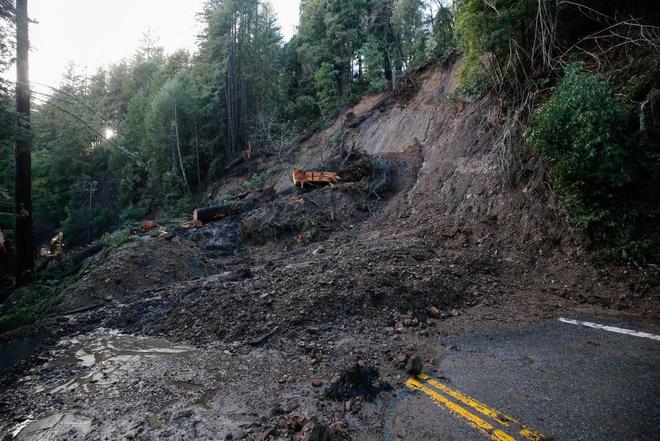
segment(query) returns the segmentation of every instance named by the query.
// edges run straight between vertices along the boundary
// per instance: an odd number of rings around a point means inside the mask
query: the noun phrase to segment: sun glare
[[[111,127],[110,129],[109,127],[104,130],[104,136],[106,139],[110,139],[114,137],[115,136],[115,132]]]

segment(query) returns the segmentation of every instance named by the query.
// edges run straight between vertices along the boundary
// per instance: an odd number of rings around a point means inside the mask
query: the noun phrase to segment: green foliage
[[[383,67],[385,63],[385,58],[384,53],[373,36],[370,36],[362,47],[361,54],[364,61],[364,78],[368,85],[368,92],[371,93],[380,92],[386,89],[388,84]]]
[[[431,60],[438,59],[444,55],[447,51],[456,47],[454,31],[454,18],[451,9],[441,5],[433,18],[433,31],[427,47],[427,58]]]
[[[529,54],[534,40],[534,25],[538,4],[537,0],[501,0],[494,6],[482,0],[457,0],[454,4],[456,12],[455,27],[458,44],[464,53],[463,66],[460,75],[461,85],[468,93],[476,91],[474,87],[482,83],[485,78],[491,79],[486,87],[490,88],[497,82],[513,81],[516,77],[517,69],[521,68],[519,57],[512,57],[512,53],[517,53],[518,47],[512,47],[512,41],[516,42]],[[481,88],[476,88],[477,95],[483,94]]]
[[[13,292],[2,306],[2,315],[0,315],[0,333],[25,325],[32,323],[38,319],[47,309],[50,302],[54,296],[55,289],[50,287],[35,285],[19,289]]]
[[[244,180],[243,186],[247,189],[254,189],[263,187],[263,186],[265,182],[265,175],[262,173],[255,173],[250,176],[245,182]]]
[[[334,116],[338,108],[338,92],[334,77],[340,72],[334,70],[332,65],[328,63],[323,63],[318,69],[314,76],[314,81],[317,92],[318,101],[321,113],[325,119],[329,119]]]
[[[125,244],[133,242],[138,240],[136,236],[132,235],[129,228],[125,228],[123,229],[117,230],[111,233],[106,233],[101,239],[103,244],[110,248],[118,248]]]
[[[590,232],[596,239],[607,242],[611,249],[619,249],[621,254],[639,259],[658,260],[658,232],[660,177],[660,153],[649,144],[629,136],[632,117],[614,97],[610,85],[599,76],[581,71],[579,64],[567,67],[564,79],[558,84],[549,100],[537,109],[531,120],[531,127],[526,134],[528,141],[536,146],[551,165],[555,189],[569,217],[574,223]]]

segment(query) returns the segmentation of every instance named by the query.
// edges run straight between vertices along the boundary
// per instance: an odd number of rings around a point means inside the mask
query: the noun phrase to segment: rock
[[[296,435],[295,440],[298,441],[322,441],[326,439],[325,434],[326,430],[324,425],[316,421],[311,421],[305,425],[300,432]]]
[[[291,413],[285,417],[284,424],[284,428],[297,432],[301,430],[307,422],[307,419],[303,416],[297,413]]]
[[[325,248],[323,246],[319,246],[319,247],[315,249],[312,253],[313,255],[317,255],[325,253]]]
[[[423,362],[422,358],[417,355],[413,355],[415,356],[410,357],[406,365],[406,371],[411,375],[417,375],[422,373],[423,367]]]
[[[325,392],[327,398],[340,402],[344,402],[357,399],[364,399],[368,401],[372,400],[379,394],[381,390],[386,390],[390,386],[379,379],[380,375],[377,369],[372,366],[366,366],[358,362],[350,368],[343,370],[328,386]]]
[[[287,412],[280,406],[277,406],[271,409],[270,414],[272,416],[276,416],[283,415]]]
[[[313,387],[317,387],[317,388],[322,386],[323,384],[322,380],[316,378],[311,380],[311,383]]]
[[[441,316],[441,311],[437,308],[433,306],[428,308],[427,309],[427,313],[430,317],[435,318],[440,318]]]
[[[276,434],[276,429],[275,427],[271,427],[260,435],[256,439],[260,441],[264,441],[272,439]]]
[[[253,277],[251,270],[248,268],[243,268],[238,272],[238,276],[240,280],[244,280],[249,279]]]
[[[150,415],[147,419],[149,426],[153,429],[157,429],[161,427],[161,423],[159,419],[155,416],[154,415]]]
[[[243,439],[247,437],[247,435],[244,431],[239,429],[239,430],[236,431],[232,433],[234,439],[238,440]]]

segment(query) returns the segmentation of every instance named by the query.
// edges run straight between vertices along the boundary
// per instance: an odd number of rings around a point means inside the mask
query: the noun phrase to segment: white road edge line
[[[644,332],[640,332],[632,330],[605,325],[595,323],[564,318],[561,317],[558,319],[560,322],[589,327],[632,336],[652,339],[653,340],[660,340],[660,335],[656,335]]]

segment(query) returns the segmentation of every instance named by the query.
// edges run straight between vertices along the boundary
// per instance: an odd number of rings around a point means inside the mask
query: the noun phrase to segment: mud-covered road
[[[656,440],[660,435],[660,341],[621,334],[551,320],[522,327],[496,327],[448,337],[433,338],[428,349],[442,355],[430,358],[419,377],[388,369],[383,382],[372,382],[375,396],[370,401],[357,397],[340,402],[327,398],[332,386],[328,371],[303,357],[294,360],[286,351],[262,349],[223,350],[178,344],[163,339],[130,335],[104,329],[62,340],[43,357],[44,361],[20,376],[9,394],[3,394],[2,416],[13,415],[1,423],[9,439],[29,440],[82,439],[275,439],[330,439],[321,436],[371,440],[581,440]],[[650,323],[594,318],[601,323],[620,325],[636,329],[653,328]],[[343,337],[336,344],[361,348],[355,337]]]

